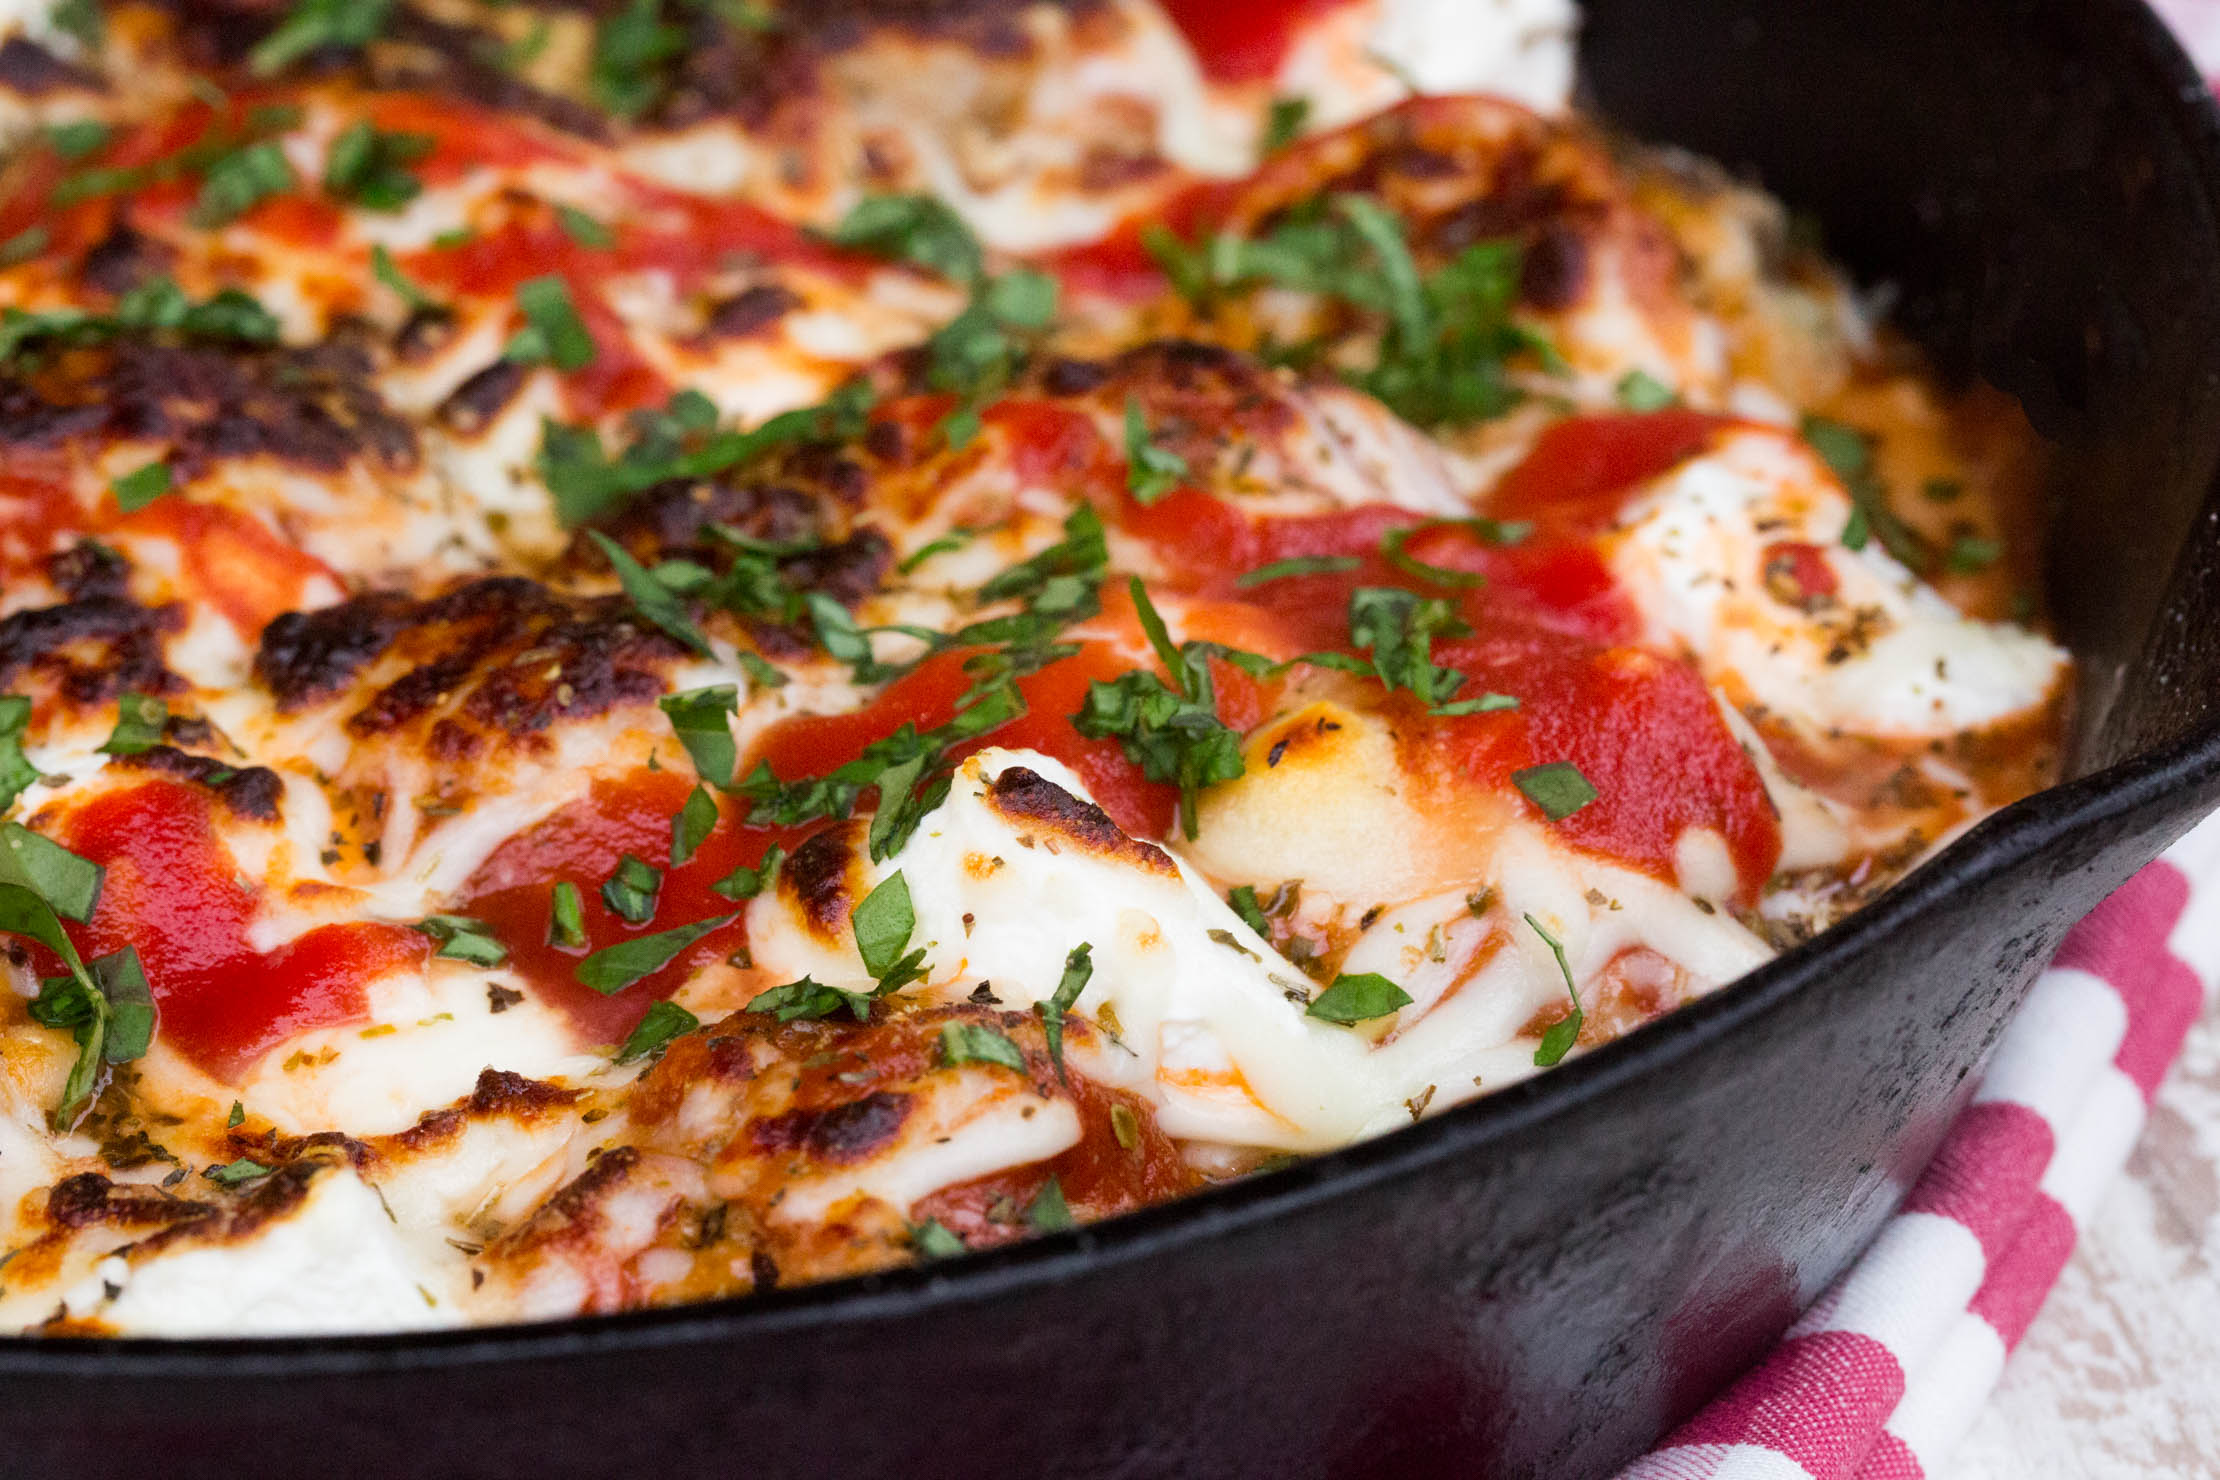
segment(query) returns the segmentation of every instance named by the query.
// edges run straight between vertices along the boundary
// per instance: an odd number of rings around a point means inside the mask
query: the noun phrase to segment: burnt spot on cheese
[[[663,670],[685,655],[679,643],[637,618],[624,598],[570,598],[524,577],[487,577],[430,600],[414,601],[391,592],[371,593],[317,612],[285,614],[266,627],[254,665],[257,678],[287,711],[325,700],[352,688],[372,663],[399,657],[405,666],[377,686],[350,715],[347,728],[359,738],[393,732],[439,712],[437,743],[453,757],[474,753],[473,733],[525,740],[560,722],[651,702],[667,689]]]
[[[853,821],[820,832],[796,848],[781,868],[776,889],[821,941],[838,946],[847,939],[851,909],[861,895],[858,890],[863,830]]]
[[[122,599],[127,596],[131,569],[129,561],[113,548],[91,539],[80,539],[66,550],[56,552],[47,559],[48,580],[73,601],[101,598]]]
[[[567,1108],[582,1098],[581,1092],[533,1079],[518,1073],[487,1068],[482,1070],[470,1096],[460,1107],[471,1115],[488,1116],[498,1115],[527,1116],[553,1109]]]
[[[244,821],[277,822],[283,786],[275,772],[260,766],[237,768],[211,756],[192,754],[165,743],[136,754],[113,757],[109,769],[141,771],[206,787],[231,815]]]
[[[530,372],[525,364],[501,358],[469,376],[440,403],[433,414],[444,428],[463,435],[474,435],[490,424],[523,385]]]
[[[0,88],[25,98],[42,98],[58,92],[101,90],[98,76],[59,57],[42,45],[19,34],[0,42]]]
[[[215,1202],[206,1215],[164,1229],[139,1243],[132,1251],[135,1257],[152,1255],[179,1243],[244,1243],[262,1234],[269,1226],[296,1212],[307,1199],[316,1178],[330,1168],[332,1161],[320,1157],[289,1162],[239,1186],[228,1199]]]
[[[1020,828],[1021,841],[1029,837],[1052,849],[1064,846],[1177,879],[1177,867],[1162,847],[1127,835],[1099,806],[1069,793],[1026,767],[1008,766],[992,781],[987,798],[996,811]]]
[[[168,461],[179,481],[188,481],[222,460],[266,456],[312,471],[332,474],[362,460],[389,472],[414,470],[420,454],[413,425],[387,408],[372,379],[373,359],[362,345],[343,335],[309,347],[261,349],[124,339],[102,350],[67,355],[26,377],[0,377],[0,443],[43,447],[74,439],[122,439],[166,442]]]
[[[79,268],[80,280],[88,287],[119,298],[151,279],[167,272],[176,256],[175,248],[137,231],[119,212],[106,233],[84,252]]]
[[[1564,224],[1553,222],[1539,231],[1522,256],[1520,285],[1523,298],[1535,307],[1545,311],[1560,311],[1574,307],[1588,295],[1591,253],[1587,238]]]
[[[130,691],[155,695],[177,692],[185,686],[164,664],[163,642],[185,626],[185,610],[175,603],[149,608],[122,597],[101,595],[47,607],[22,610],[0,619],[0,690],[15,685],[24,675],[42,679],[64,698],[77,705],[99,705]]]
[[[797,1154],[816,1163],[848,1164],[865,1159],[895,1140],[914,1107],[913,1097],[902,1092],[876,1091],[853,1101],[827,1109],[800,1108],[751,1122],[746,1133],[756,1151],[769,1155]]]
[[[208,1217],[214,1210],[211,1205],[171,1195],[158,1187],[137,1183],[117,1184],[101,1174],[88,1172],[71,1176],[56,1183],[47,1193],[46,1220],[57,1229],[76,1230],[99,1227],[135,1232],[162,1229]]]
[[[736,339],[749,337],[770,326],[801,305],[802,300],[788,289],[775,284],[758,284],[710,307],[704,326],[704,336],[713,339]]]

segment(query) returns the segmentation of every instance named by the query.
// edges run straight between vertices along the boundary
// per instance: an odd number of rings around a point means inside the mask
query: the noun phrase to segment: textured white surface
[[[2155,1102],[2145,1134],[2122,1177],[2105,1194],[2060,1282],[2009,1364],[1997,1393],[1946,1471],[1955,1480],[2108,1480],[2112,1477],[2220,1477],[2220,1219],[2220,998],[2208,997],[2207,1010]],[[2211,982],[2220,970],[2220,919],[2187,920],[2174,945]],[[2220,818],[2200,829],[2200,843],[2220,853]]]

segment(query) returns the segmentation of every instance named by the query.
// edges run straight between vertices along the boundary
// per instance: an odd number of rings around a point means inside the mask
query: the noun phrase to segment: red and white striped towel
[[[2220,819],[2214,819],[2116,893],[2073,931],[1999,1045],[1979,1091],[1906,1201],[1858,1263],[1795,1324],[1765,1361],[1624,1473],[1620,1480],[1917,1480],[1938,1474],[1944,1457],[1979,1414],[2015,1346],[2065,1266],[2078,1230],[2142,1133],[2148,1104],[2215,982],[2190,965],[2220,957]]]

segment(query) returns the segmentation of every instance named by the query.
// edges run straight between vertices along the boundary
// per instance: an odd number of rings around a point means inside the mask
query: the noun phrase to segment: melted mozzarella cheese
[[[1840,544],[1854,508],[1835,477],[1802,442],[1784,432],[1749,428],[1727,434],[1709,451],[1658,479],[1628,507],[1609,543],[1612,570],[1640,607],[1654,642],[1689,652],[1709,680],[1812,735],[1859,734],[1918,740],[1996,724],[2043,705],[2064,678],[2069,658],[2061,648],[2024,628],[1968,619],[1871,540],[1856,552]],[[1768,549],[1784,541],[1818,546],[1839,590],[1825,601],[1787,600],[1767,582]]]
[[[416,1330],[450,1324],[455,1318],[454,1265],[428,1246],[403,1235],[379,1201],[378,1195],[350,1169],[335,1167],[318,1174],[302,1203],[245,1237],[219,1242],[187,1239],[141,1259],[113,1258],[102,1261],[92,1281],[75,1289],[67,1302],[71,1314],[141,1336],[279,1336],[347,1330]]]
[[[1084,942],[1092,948],[1093,975],[1076,1009],[1108,1026],[1109,1045],[1084,1051],[1090,1074],[1148,1096],[1174,1137],[1273,1149],[1318,1149],[1393,1127],[1422,1096],[1444,1105],[1533,1073],[1534,1043],[1522,1031],[1538,1010],[1563,999],[1564,982],[1546,942],[1531,932],[1492,954],[1468,980],[1429,980],[1423,931],[1397,919],[1350,956],[1349,972],[1380,970],[1418,983],[1386,1040],[1307,1015],[1312,988],[1300,971],[1253,932],[1194,870],[1162,853],[1155,865],[1051,836],[1011,820],[989,800],[993,779],[1019,765],[1081,799],[1086,789],[1062,764],[1032,752],[988,750],[963,763],[949,797],[897,855],[872,871],[872,883],[900,870],[909,888],[934,994],[953,1001],[984,979],[1005,1003],[1040,1002],[1056,987],[1068,952]],[[1659,883],[1558,850],[1536,829],[1508,829],[1490,875],[1512,911],[1545,921],[1564,944],[1576,973],[1592,977],[1633,944],[1648,944],[1684,966],[1705,987],[1734,978],[1771,954],[1753,935]],[[761,896],[749,909],[750,949],[766,972],[869,988],[853,946],[813,932],[784,892]],[[1417,918],[1466,911],[1466,890],[1421,904]],[[1459,966],[1481,942],[1467,939]]]

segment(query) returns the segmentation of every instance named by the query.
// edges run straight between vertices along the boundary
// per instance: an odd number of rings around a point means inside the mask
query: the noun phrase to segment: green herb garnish
[[[1337,976],[1330,986],[1308,1005],[1305,1015],[1344,1025],[1350,1025],[1390,1015],[1415,1000],[1391,979],[1377,973],[1345,974]]]

